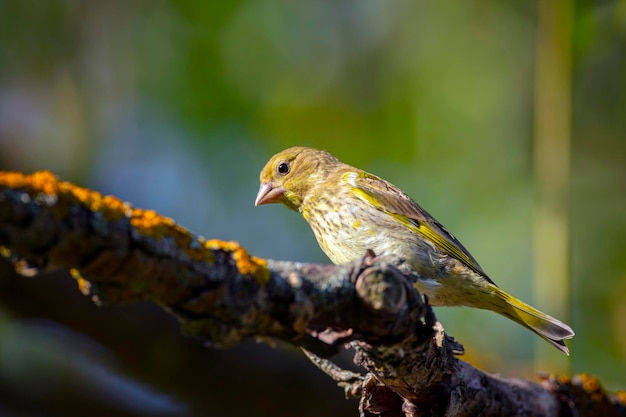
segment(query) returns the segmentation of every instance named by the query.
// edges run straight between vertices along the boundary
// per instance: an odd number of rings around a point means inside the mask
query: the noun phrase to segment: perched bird
[[[340,264],[362,258],[369,248],[379,255],[395,255],[403,257],[422,278],[415,284],[419,292],[426,295],[433,306],[466,306],[494,311],[533,331],[568,356],[570,352],[563,341],[574,336],[573,330],[566,324],[524,303],[497,287],[467,250],[449,231],[396,186],[378,177],[343,163],[327,152],[305,147],[292,147],[273,156],[262,170],[260,176],[260,186],[255,202],[256,206],[271,203],[281,203],[302,214],[311,227],[320,246],[333,263]]]

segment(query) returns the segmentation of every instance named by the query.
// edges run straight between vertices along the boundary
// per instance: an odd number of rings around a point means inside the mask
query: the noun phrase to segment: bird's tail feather
[[[510,295],[493,284],[489,284],[489,288],[494,296],[494,301],[493,305],[487,308],[496,312],[512,320],[534,332],[561,351],[569,356],[569,350],[563,340],[572,338],[574,333],[570,326],[540,311]]]

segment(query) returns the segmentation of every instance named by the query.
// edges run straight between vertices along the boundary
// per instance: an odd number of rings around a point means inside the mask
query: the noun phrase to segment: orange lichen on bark
[[[78,287],[80,292],[84,295],[89,295],[91,290],[91,283],[84,278],[83,277],[77,269],[73,268],[69,270],[70,274],[77,282]]]
[[[205,241],[205,247],[212,250],[220,250],[231,253],[238,269],[242,275],[248,275],[253,277],[258,283],[262,285],[268,282],[270,278],[270,272],[267,268],[267,263],[264,259],[252,256],[236,242],[230,241],[223,241],[215,239]]]
[[[47,194],[56,194],[58,189],[56,176],[49,171],[40,171],[29,176],[19,172],[0,172],[0,184],[13,188],[30,188],[37,189]]]
[[[193,236],[184,228],[175,223],[173,219],[163,216],[152,210],[132,209],[132,212],[130,221],[132,226],[143,235],[158,239],[167,236],[174,239],[178,247],[182,248],[193,260],[204,260],[212,264],[213,260],[210,250],[209,252],[202,247],[200,239],[197,243]]]
[[[184,231],[184,229],[179,226],[170,218],[163,216],[161,216],[153,210],[133,209],[131,216],[131,225],[145,235],[157,238],[159,238],[170,232],[173,228],[178,231]]]
[[[101,212],[107,220],[114,221],[124,217],[128,218],[132,227],[144,236],[159,239],[165,237],[170,237],[174,239],[178,247],[184,250],[193,259],[212,262],[211,252],[205,249],[222,250],[231,253],[240,272],[244,275],[252,276],[260,284],[264,284],[269,280],[270,274],[263,259],[250,256],[241,246],[234,242],[226,242],[218,240],[200,241],[196,242],[193,236],[185,229],[177,224],[170,218],[162,216],[152,210],[146,210],[134,208],[129,204],[113,196],[104,196],[100,193],[59,180],[51,171],[40,171],[28,176],[18,172],[0,172],[0,187],[21,188],[28,192],[35,197],[41,193],[54,198],[50,201],[64,201],[70,204],[81,204],[93,212]],[[60,212],[67,213],[67,204],[62,205]],[[77,278],[80,286],[82,281]]]
[[[40,189],[41,192],[48,194],[56,194],[57,189],[56,184],[57,179],[53,173],[49,171],[40,171],[30,175],[26,175],[19,172],[0,172],[0,184],[5,185],[3,186],[14,188],[31,188]]]
[[[100,193],[86,188],[80,187],[65,181],[60,181],[51,171],[42,171],[29,175],[17,172],[0,172],[0,187],[4,186],[16,189],[23,189],[36,198],[41,194],[52,197],[49,201],[58,202],[67,202],[68,204],[60,204],[59,211],[61,217],[68,213],[69,204],[79,204],[84,206],[93,212],[101,212],[106,220],[113,221],[123,218],[128,218],[131,224],[141,235],[158,239],[167,236],[173,237],[177,245],[184,250],[194,259],[211,261],[210,252],[203,250],[201,244],[193,245],[193,238],[188,231],[178,225],[170,218],[158,215],[155,211],[133,208],[130,204],[112,196],[104,196]]]
[[[588,374],[581,374],[577,376],[579,380],[583,389],[593,398],[595,396],[599,394],[604,395],[603,390],[599,381],[596,377]]]
[[[55,203],[59,198],[63,198],[72,203],[79,203],[84,205],[92,211],[100,211],[107,220],[116,220],[128,215],[129,211],[130,205],[112,196],[102,196],[102,194],[86,188],[80,187],[65,181],[60,181],[51,171],[41,171],[28,175],[17,172],[0,172],[0,186],[4,186],[12,188],[21,188],[32,193],[36,198],[43,194],[54,198]]]
[[[588,415],[614,415],[615,406],[616,402],[622,406],[626,406],[626,392],[619,392],[612,394],[608,393],[602,386],[599,379],[592,375],[583,373],[572,377],[566,376],[560,376],[555,378],[543,377],[541,379],[548,382],[551,380],[559,385],[558,389],[566,393],[577,404],[585,405],[588,409]]]

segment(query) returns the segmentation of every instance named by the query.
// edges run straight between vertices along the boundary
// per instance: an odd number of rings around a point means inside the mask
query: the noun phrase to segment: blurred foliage
[[[27,172],[49,168],[66,179],[124,198],[139,207],[155,209],[205,237],[238,240],[256,256],[327,263],[305,222],[282,207],[253,208],[259,170],[273,153],[294,144],[325,148],[347,162],[375,173],[400,186],[455,233],[499,286],[532,303],[533,107],[537,2],[328,0],[304,1],[239,0],[226,2],[176,1],[0,1],[0,168]],[[626,388],[626,138],[626,1],[581,1],[574,3],[571,210],[571,318],[563,317],[578,333],[571,346],[573,371],[597,374],[609,389]],[[342,399],[342,393],[292,349],[250,344],[231,351],[215,351],[178,336],[175,323],[154,307],[97,308],[77,292],[66,274],[31,281],[11,275],[9,265],[0,263],[0,340],[29,317],[48,318],[89,337],[112,350],[124,373],[210,415],[322,415],[356,415],[355,404]],[[489,371],[509,375],[532,376],[534,335],[490,313],[465,309],[437,309],[447,330],[465,344],[469,359]],[[22,402],[0,374],[0,411],[11,416]],[[40,366],[41,379],[56,368]]]

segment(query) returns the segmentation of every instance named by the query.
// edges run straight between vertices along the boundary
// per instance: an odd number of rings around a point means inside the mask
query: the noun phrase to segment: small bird
[[[491,280],[464,246],[442,225],[407,195],[394,185],[376,176],[343,163],[326,151],[303,147],[292,147],[272,156],[260,173],[260,186],[254,206],[280,202],[289,208],[300,212],[309,224],[321,248],[334,264],[340,264],[359,259],[370,249],[378,255],[394,255],[402,257],[422,278],[414,284],[420,293],[426,294],[432,306],[466,306],[494,311],[533,331],[568,356],[569,351],[563,340],[573,337],[575,333],[568,325],[532,307],[503,291]]]

